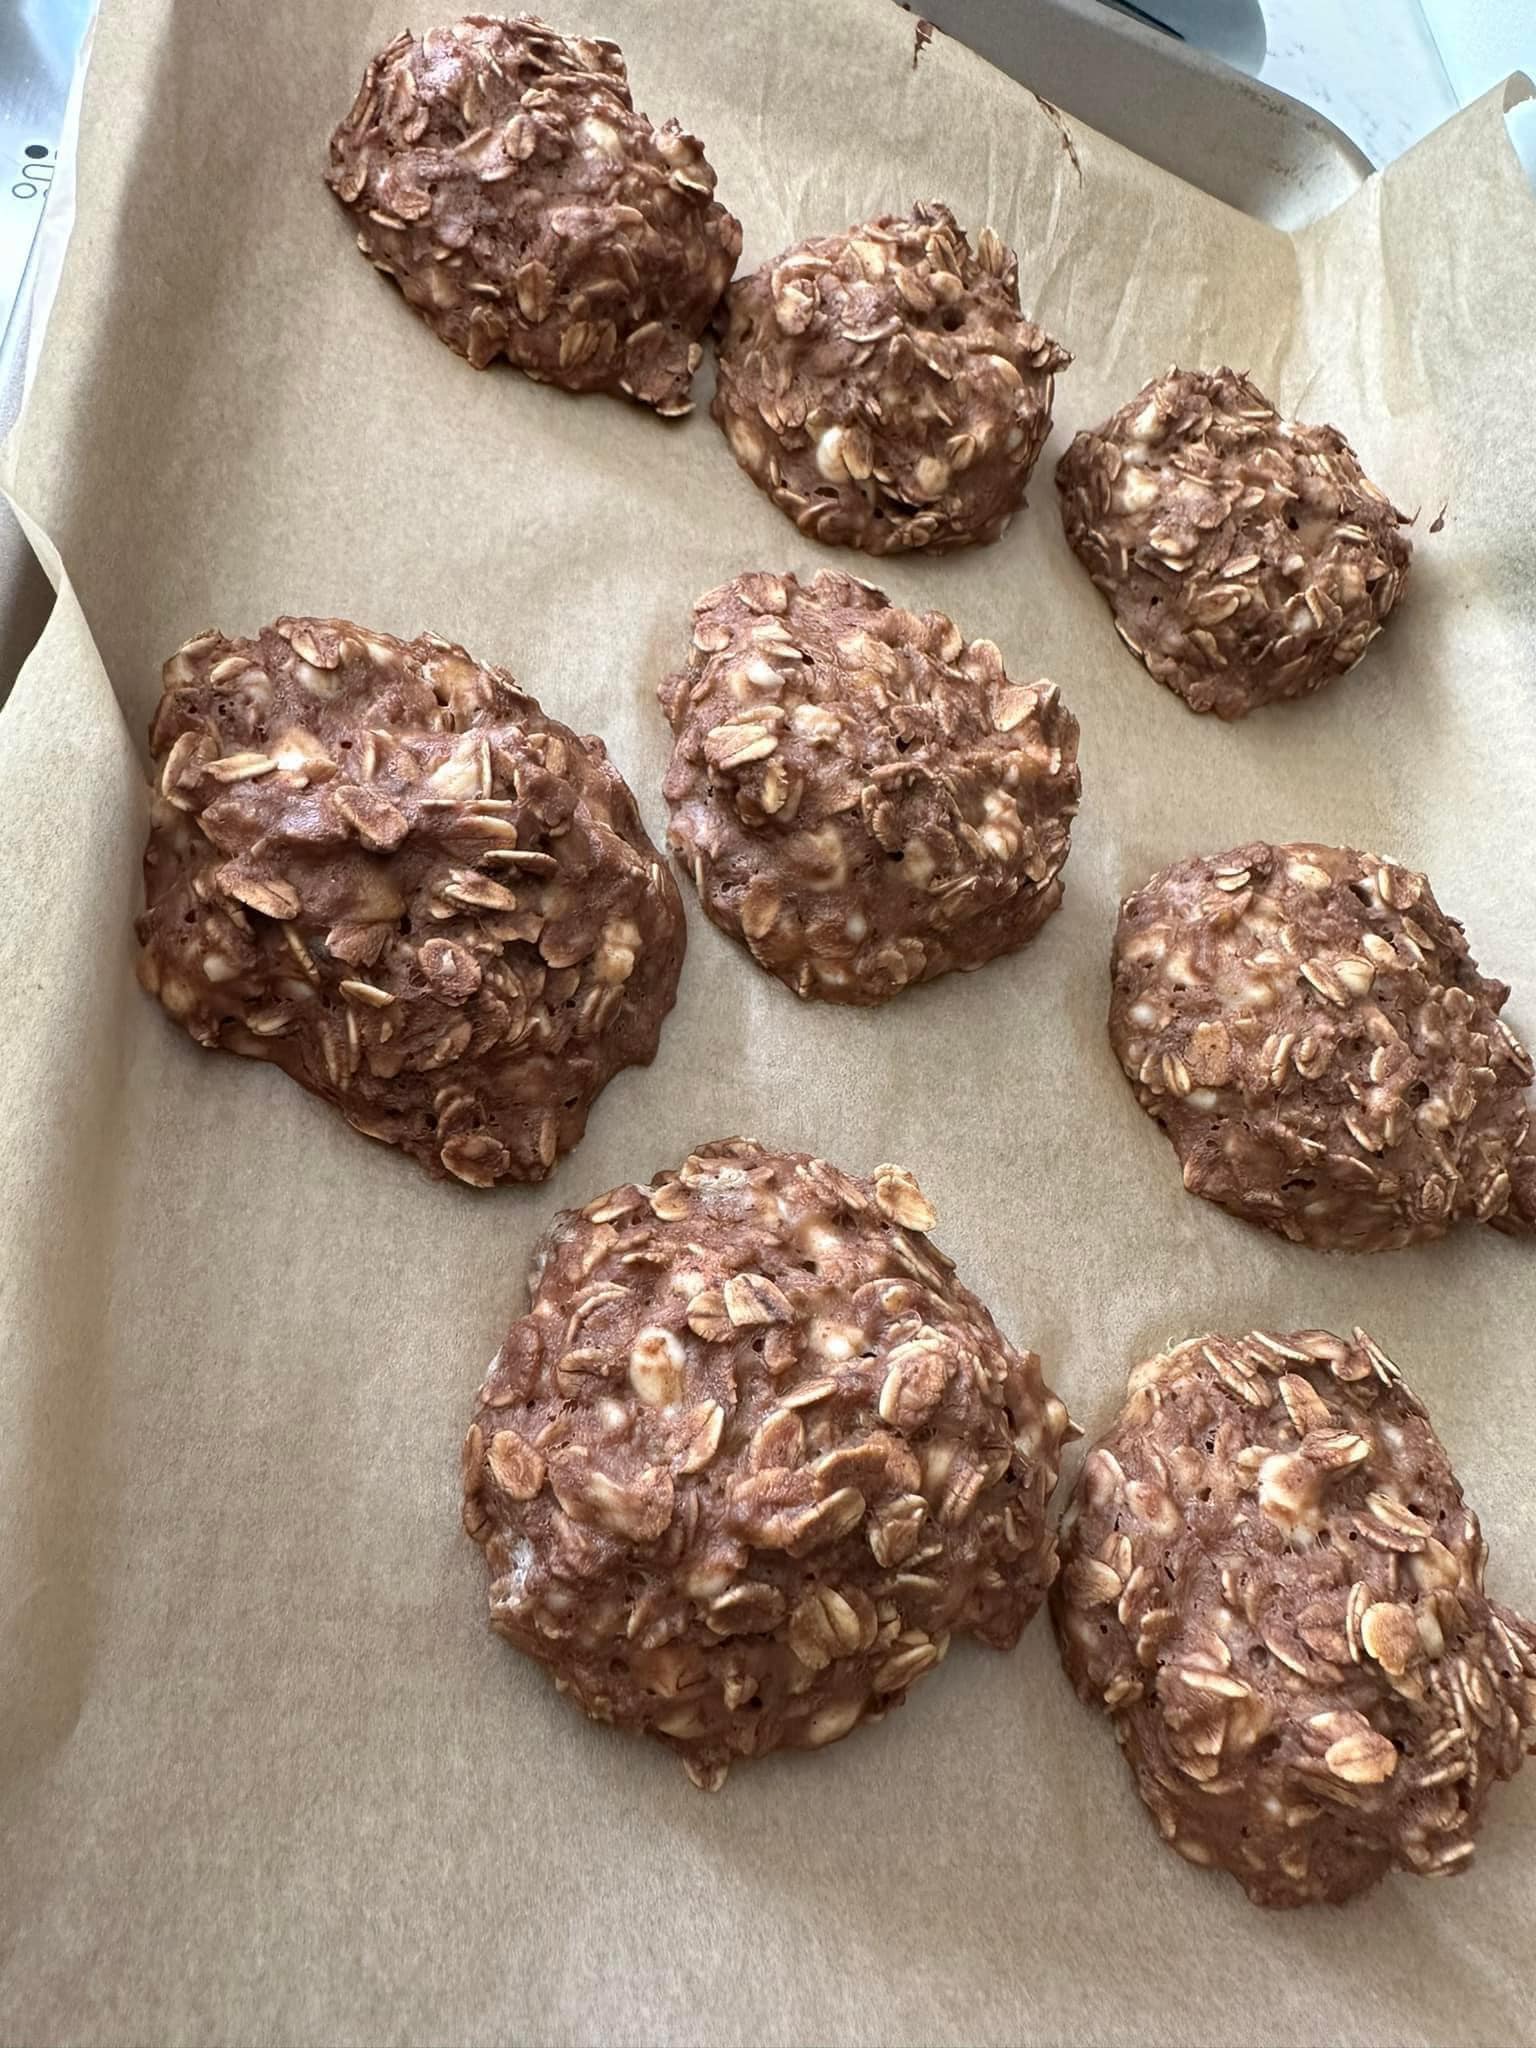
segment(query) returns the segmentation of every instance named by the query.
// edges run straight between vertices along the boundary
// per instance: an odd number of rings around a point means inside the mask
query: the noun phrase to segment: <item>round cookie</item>
[[[1116,631],[1151,673],[1195,710],[1232,720],[1265,703],[1301,697],[1320,689],[1358,661],[1398,600],[1412,550],[1397,528],[1408,520],[1367,477],[1345,438],[1332,426],[1307,426],[1281,417],[1248,378],[1225,368],[1204,372],[1174,369],[1146,386],[1097,430],[1078,434],[1056,468],[1066,537],[1115,613]]]
[[[1536,1741],[1536,1627],[1484,1596],[1485,1542],[1428,1416],[1383,1352],[1359,1329],[1349,1342],[1322,1331],[1195,1338],[1136,1368],[1120,1416],[1084,1462],[1061,1527],[1063,1569],[1051,1602],[1064,1665],[1081,1698],[1108,1711],[1139,1791],[1168,1843],[1192,1862],[1231,1873],[1258,1905],[1341,1904],[1393,1869],[1440,1877],[1467,1869],[1493,1781],[1512,1776]]]
[[[1060,903],[1072,819],[1079,805],[1078,726],[1050,683],[1012,684],[991,641],[967,642],[947,616],[906,612],[860,580],[827,569],[802,586],[792,575],[746,574],[697,601],[689,667],[665,679],[658,692],[676,741],[663,789],[672,807],[671,845],[693,875],[707,914],[799,996],[867,1006],[953,969],[971,970],[1029,940]]]
[[[1050,428],[1053,374],[1072,358],[1020,312],[1016,258],[989,228],[981,230],[974,252],[946,206],[928,203],[905,218],[887,215],[832,236],[809,238],[733,284],[717,316],[718,384],[711,409],[741,466],[805,534],[879,555],[922,547],[934,552],[997,539],[1023,501],[1024,487]]]
[[[1175,1144],[1186,1188],[1238,1216],[1313,1248],[1376,1251],[1434,1239],[1465,1218],[1524,1235],[1536,1228],[1536,1155],[1530,1139],[1532,1060],[1498,1015],[1510,991],[1479,973],[1460,925],[1441,911],[1423,875],[1353,848],[1253,843],[1214,857],[1191,857],[1162,871],[1122,903],[1113,950],[1109,1037],[1139,1100]]]
[[[159,768],[144,866],[147,910],[138,922],[141,982],[200,1044],[270,1061],[340,1110],[357,1131],[406,1151],[431,1173],[485,1188],[500,1180],[541,1180],[582,1134],[591,1102],[618,1069],[651,1060],[675,992],[686,938],[680,899],[603,744],[547,718],[505,670],[482,667],[453,643],[428,634],[409,643],[339,620],[282,618],[251,641],[204,632],[169,660],[149,741]]]
[[[464,1448],[464,1526],[487,1555],[491,1626],[528,1654],[593,1718],[666,1741],[702,1788],[717,1789],[732,1762],[783,1747],[820,1748],[900,1704],[912,1682],[939,1664],[956,1633],[1008,1650],[1039,1606],[1055,1572],[1055,1538],[1044,1517],[1069,1422],[1032,1353],[1015,1351],[925,1234],[935,1213],[908,1172],[886,1165],[859,1179],[811,1157],[735,1140],[708,1145],[646,1186],[627,1185],[556,1219],[533,1259],[530,1304],[492,1362]]]
[[[669,416],[686,413],[702,337],[741,250],[740,224],[713,199],[715,176],[698,141],[670,121],[658,129],[633,108],[622,55],[612,42],[562,35],[530,15],[505,20],[472,14],[420,37],[403,32],[369,63],[357,100],[331,139],[327,183],[359,222],[358,247],[399,289],[441,340],[481,369],[501,354],[532,377],[577,392],[621,392]]]

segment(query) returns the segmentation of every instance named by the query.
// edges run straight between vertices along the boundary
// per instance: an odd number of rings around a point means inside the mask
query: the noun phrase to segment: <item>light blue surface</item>
[[[1536,77],[1536,4],[1531,0],[1421,0],[1450,82],[1462,105],[1495,86],[1516,70]]]

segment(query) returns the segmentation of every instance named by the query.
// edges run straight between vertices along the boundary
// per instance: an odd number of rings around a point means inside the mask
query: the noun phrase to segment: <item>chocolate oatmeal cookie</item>
[[[670,838],[712,920],[747,946],[757,962],[803,997],[867,1006],[953,969],[971,970],[1029,941],[1060,903],[1072,819],[1078,807],[1077,724],[1049,682],[1012,683],[992,642],[968,641],[944,614],[912,614],[860,580],[826,569],[804,586],[792,575],[746,574],[696,602],[689,665],[663,682],[659,695],[677,740],[663,789],[673,809]]]
[[[487,1557],[491,1626],[544,1666],[591,1717],[666,1741],[701,1787],[718,1788],[732,1762],[783,1747],[818,1749],[894,1708],[962,1632],[1005,1651],[1038,1608],[1055,1572],[1054,1536],[1044,1518],[1069,1420],[1031,1352],[1016,1352],[926,1235],[935,1213],[909,1173],[887,1165],[860,1179],[813,1158],[736,1140],[708,1145],[646,1185],[625,1185],[555,1220],[532,1264],[532,1301],[491,1364],[464,1447],[464,1525]]]
[[[354,105],[331,139],[327,182],[358,222],[358,247],[400,290],[440,339],[480,369],[501,355],[534,378],[577,392],[620,392],[670,416],[686,412],[703,333],[741,253],[741,226],[713,197],[716,179],[699,142],[670,121],[658,129],[633,107],[622,55],[612,42],[563,35],[528,14],[509,20],[470,14],[419,37],[405,31],[370,62]]]
[[[1510,991],[1479,973],[1460,925],[1441,911],[1424,875],[1352,848],[1254,843],[1214,857],[1191,857],[1161,872],[1123,902],[1114,944],[1109,1037],[1139,1100],[1175,1144],[1189,1191],[1296,1242],[1323,1249],[1380,1250],[1435,1239],[1464,1218],[1522,1235],[1536,1230],[1536,1157],[1530,1134],[1532,1060],[1499,1015]]]
[[[1394,1870],[1444,1877],[1468,1868],[1493,1783],[1512,1776],[1536,1741],[1536,1628],[1484,1594],[1486,1546],[1441,1442],[1393,1363],[1361,1330],[1350,1340],[1311,1330],[1195,1338],[1136,1368],[1121,1415],[1084,1462],[1062,1526],[1063,1571],[1051,1601],[1064,1664],[1080,1696],[1110,1714],[1121,1748],[1165,1840],[1192,1863],[1228,1872],[1263,1906],[1343,1903]]]
[[[1056,469],[1066,536],[1113,610],[1118,635],[1154,676],[1197,710],[1233,720],[1260,705],[1313,693],[1356,664],[1400,597],[1411,548],[1398,529],[1408,521],[1365,475],[1353,450],[1336,428],[1307,426],[1282,417],[1246,377],[1225,368],[1212,372],[1173,370],[1149,384],[1098,429],[1078,435]]]
[[[946,207],[932,203],[795,245],[731,287],[718,316],[718,376],[712,411],[740,465],[805,534],[879,555],[918,548],[936,552],[997,539],[1021,504],[1027,480],[1049,430],[1054,375],[1070,356],[1020,312],[1016,258],[989,228],[981,231],[974,250]]]
[[[204,632],[169,660],[150,742],[158,768],[144,868],[147,909],[139,921],[141,982],[199,1043],[269,1061],[342,1111],[355,1130],[408,1152],[431,1173],[485,1188],[500,1180],[541,1180],[582,1134],[591,1102],[618,1069],[652,1059],[677,983],[686,937],[678,891],[646,835],[631,794],[598,741],[550,720],[505,670],[483,667],[453,643],[428,634],[409,643],[339,620],[282,618],[252,641]]]

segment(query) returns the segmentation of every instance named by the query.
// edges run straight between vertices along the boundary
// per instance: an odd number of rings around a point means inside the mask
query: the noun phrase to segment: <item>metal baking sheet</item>
[[[1183,42],[1091,0],[921,0],[921,15],[937,30],[953,35],[1053,104],[1151,162],[1251,215],[1290,230],[1316,220],[1346,199],[1372,171],[1370,160],[1343,132],[1315,111]]]

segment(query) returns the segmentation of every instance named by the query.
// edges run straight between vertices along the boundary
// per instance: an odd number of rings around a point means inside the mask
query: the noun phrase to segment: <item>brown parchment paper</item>
[[[475,1385],[522,1295],[528,1248],[552,1211],[739,1130],[849,1163],[910,1162],[940,1208],[939,1240],[1093,1432],[1108,1419],[1130,1364],[1170,1338],[1214,1327],[1366,1324],[1425,1394],[1490,1537],[1497,1595],[1536,1606],[1536,1257],[1492,1233],[1355,1262],[1273,1243],[1183,1195],[1172,1153],[1123,1085],[1105,1040],[1106,956],[1117,897],[1167,859],[1261,835],[1360,842],[1427,866],[1528,1036],[1536,1025],[1533,853],[1536,216],[1492,96],[1295,240],[1236,215],[1069,123],[941,36],[914,62],[914,22],[883,0],[549,0],[555,20],[621,40],[641,106],[702,132],[754,263],[794,238],[931,195],[1020,248],[1025,302],[1075,353],[1028,512],[996,547],[871,571],[896,596],[998,639],[1016,675],[1052,674],[1082,722],[1086,794],[1062,911],[1026,953],[863,1014],[799,1005],[690,910],[690,957],[656,1065],[614,1083],[547,1187],[485,1195],[431,1183],[267,1070],[200,1052],[132,984],[144,732],[166,653],[207,624],[246,633],[281,611],[340,612],[404,635],[429,626],[516,670],[555,716],[605,734],[659,840],[666,729],[653,699],[696,594],[740,569],[825,561],[740,476],[703,411],[681,426],[459,363],[360,260],[318,173],[367,54],[401,26],[401,0],[106,0],[83,120],[79,220],[41,374],[7,469],[61,595],[0,726],[0,2037],[9,2042],[1416,2043],[1531,2041],[1536,1770],[1498,1797],[1471,1875],[1450,1885],[1394,1879],[1348,1911],[1267,1916],[1160,1848],[1102,1722],[1070,1697],[1043,1618],[1011,1657],[960,1648],[897,1716],[829,1753],[745,1767],[709,1799],[659,1750],[589,1727],[483,1626],[482,1562],[458,1530],[456,1456]],[[1407,603],[1361,671],[1316,701],[1227,728],[1191,716],[1132,663],[1062,540],[1049,472],[1064,442],[1172,361],[1245,365],[1285,409],[1343,425],[1375,478],[1424,515]]]

